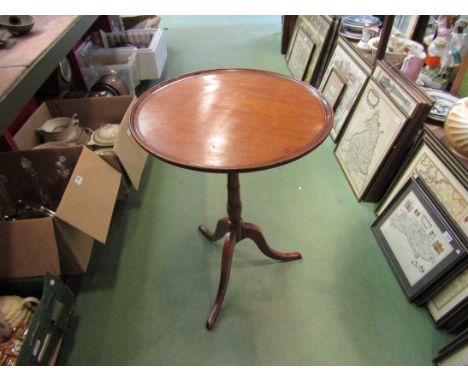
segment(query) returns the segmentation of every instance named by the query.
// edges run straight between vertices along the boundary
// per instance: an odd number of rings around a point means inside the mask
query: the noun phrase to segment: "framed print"
[[[457,175],[464,171],[455,169],[456,162],[450,161],[449,157],[442,154],[442,149],[437,147],[437,142],[431,140],[425,132],[406,164],[403,164],[402,168],[387,192],[377,207],[376,212],[379,216],[407,181],[412,177],[418,177],[422,179],[434,195],[439,203],[453,220],[464,234],[468,237],[468,201],[467,180]]]
[[[371,77],[367,84],[355,108],[347,126],[335,150],[335,154],[357,198],[361,199],[377,170],[398,136],[406,121],[406,117],[381,89]]]
[[[447,345],[440,349],[437,355],[433,360],[433,364],[437,366],[468,366],[468,329],[466,329]]]
[[[392,28],[392,34],[399,34],[403,37],[408,39],[412,39],[419,17],[418,15],[395,15],[395,16]]]
[[[402,86],[396,81],[392,77],[388,72],[383,69],[384,62],[378,61],[375,69],[373,73],[373,76],[378,83],[399,107],[408,117],[412,115],[416,108],[418,104],[417,100]]]
[[[451,315],[462,307],[468,304],[468,269],[465,269],[442,290],[427,302],[427,307],[437,327],[441,326]]]
[[[304,76],[309,60],[315,46],[300,26],[296,31],[293,41],[291,50],[287,58],[287,63],[290,70],[292,74],[295,79],[302,80]]]
[[[405,185],[397,196],[372,225],[372,230],[402,288],[405,295],[410,302],[416,297],[436,284],[448,271],[452,271],[454,267],[467,257],[467,249],[456,228],[434,201],[430,192],[421,179],[411,178]]]
[[[310,60],[304,78],[304,82],[310,83],[319,64],[324,46],[332,25],[331,19],[327,16],[314,15],[306,16],[300,15],[297,20],[296,25],[296,29],[302,28],[314,45]]]
[[[323,88],[322,93],[327,101],[331,107],[335,110],[337,104],[346,86],[346,83],[342,76],[334,69],[332,69],[327,79]]]
[[[326,81],[330,75],[331,71],[334,70],[339,73],[346,83],[346,85],[342,93],[340,101],[336,106],[334,112],[334,121],[332,129],[330,133],[331,138],[336,142],[347,119],[357,101],[358,96],[371,72],[371,70],[364,62],[340,36],[336,47],[324,74],[324,78],[318,90],[323,91]]]

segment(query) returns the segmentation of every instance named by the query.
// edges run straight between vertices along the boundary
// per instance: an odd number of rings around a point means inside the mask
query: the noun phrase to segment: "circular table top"
[[[264,169],[284,164],[301,157],[317,147],[328,135],[333,123],[333,112],[321,94],[310,85],[276,73],[247,69],[220,69],[192,73],[164,82],[150,89],[139,98],[130,116],[130,129],[137,142],[149,153],[167,162],[190,169],[215,172],[244,172]]]

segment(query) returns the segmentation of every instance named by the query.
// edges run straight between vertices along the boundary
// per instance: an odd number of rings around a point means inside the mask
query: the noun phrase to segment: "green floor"
[[[141,190],[131,194],[128,200],[117,205],[107,245],[96,244],[89,268],[84,278],[70,329],[65,339],[59,361],[63,365],[430,365],[433,355],[452,338],[444,332],[436,330],[426,310],[408,303],[369,228],[374,219],[373,205],[357,202],[333,154],[334,144],[329,138],[321,147],[304,158],[283,167],[241,176],[244,221],[259,223],[271,245],[279,250],[298,250],[304,255],[302,261],[279,263],[263,256],[251,241],[242,241],[236,247],[229,287],[219,319],[213,331],[205,330],[205,322],[215,297],[219,278],[221,242],[210,244],[196,229],[201,222],[212,228],[218,218],[225,215],[226,179],[223,175],[200,173],[178,168],[151,158],[144,173]],[[195,70],[226,67],[249,67],[289,74],[284,58],[280,53],[281,17],[163,17],[162,23],[168,47],[165,79]]]

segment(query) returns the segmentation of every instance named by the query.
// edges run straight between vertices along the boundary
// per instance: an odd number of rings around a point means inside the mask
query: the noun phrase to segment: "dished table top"
[[[328,135],[333,123],[333,112],[321,94],[310,85],[279,74],[251,69],[221,69],[192,73],[167,81],[149,90],[140,97],[131,113],[130,128],[137,142],[152,155],[170,163],[183,167],[202,171],[221,172],[235,171],[240,172],[259,170],[284,164],[301,157],[317,147]]]

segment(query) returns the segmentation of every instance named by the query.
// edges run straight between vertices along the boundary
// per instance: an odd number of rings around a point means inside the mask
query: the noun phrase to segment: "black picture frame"
[[[468,366],[468,360],[464,357],[457,357],[457,355],[460,355],[461,351],[465,350],[468,345],[468,328],[461,333],[453,340],[445,346],[439,350],[437,355],[433,359],[433,364],[437,366],[441,366],[445,365],[450,366]]]
[[[409,180],[383,212],[372,225],[371,229],[400,285],[408,301],[412,302],[419,297],[419,302],[425,302],[421,296],[428,295],[427,291],[434,287],[449,274],[454,277],[457,271],[462,269],[456,266],[467,259],[468,250],[466,242],[453,222],[438,205],[430,191],[421,178],[410,178]]]
[[[468,189],[468,180],[467,171],[459,161],[455,160],[454,156],[449,151],[437,138],[436,139],[425,125],[421,135],[407,156],[388,189],[383,197],[376,206],[375,211],[376,215],[381,215],[396,196],[408,179],[416,174],[423,176],[421,172],[415,170],[419,163],[423,160],[431,163],[431,167],[435,166],[436,170],[440,172],[436,177],[444,177],[446,182],[450,185],[454,192],[459,193],[464,198],[464,190]],[[438,205],[453,219],[453,213],[451,213],[449,206],[444,205],[443,196],[437,196],[436,190],[431,188],[430,183],[428,184],[431,189],[431,195],[435,195]],[[455,221],[461,232],[464,231],[460,221]],[[466,241],[468,239],[467,235],[463,234]]]

